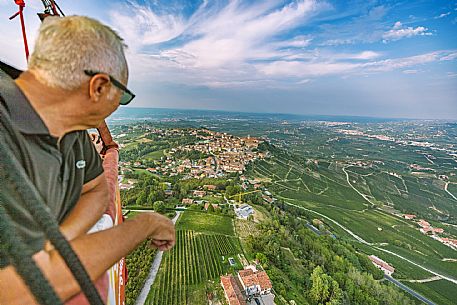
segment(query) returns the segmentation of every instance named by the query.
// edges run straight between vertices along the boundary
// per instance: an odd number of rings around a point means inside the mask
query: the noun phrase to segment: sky
[[[61,0],[58,4],[67,15],[84,15],[96,18],[118,31],[128,45],[127,56],[130,72],[129,87],[137,96],[131,107],[150,107],[280,113],[442,119],[457,119],[457,0],[401,1],[349,0],[251,1],[103,0],[96,1],[84,0],[73,1]],[[22,69],[26,68],[19,19],[7,20],[17,10],[13,0],[0,0],[0,59]],[[26,27],[32,49],[39,25],[36,13],[42,11],[41,0],[26,0]]]

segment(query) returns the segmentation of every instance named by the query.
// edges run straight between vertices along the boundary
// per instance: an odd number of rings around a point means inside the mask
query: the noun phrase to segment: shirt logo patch
[[[76,167],[79,169],[83,169],[86,165],[86,161],[84,160],[80,160],[76,162]]]

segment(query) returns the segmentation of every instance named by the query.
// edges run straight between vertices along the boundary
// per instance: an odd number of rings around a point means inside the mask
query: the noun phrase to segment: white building
[[[243,204],[242,206],[236,209],[235,210],[236,215],[240,218],[243,219],[248,219],[249,216],[255,213],[254,212],[253,208],[249,205],[247,204]]]
[[[242,287],[245,292],[247,297],[249,297],[269,294],[271,293],[272,285],[270,280],[268,276],[265,271],[257,271],[254,266],[248,266],[247,268],[238,272],[238,277],[242,286]]]
[[[370,255],[369,258],[376,267],[384,272],[385,274],[390,276],[395,270],[395,268],[391,266],[386,262],[374,255]]]

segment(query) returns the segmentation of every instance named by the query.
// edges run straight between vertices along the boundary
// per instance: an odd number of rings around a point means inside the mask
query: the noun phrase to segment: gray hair
[[[67,17],[47,17],[39,29],[39,35],[36,41],[34,50],[29,59],[28,68],[39,81],[51,87],[72,90],[76,89],[89,79],[84,70],[98,71],[109,74],[122,81],[127,80],[128,70],[124,52],[125,45],[121,37],[109,27],[91,18],[80,16],[71,16]]]

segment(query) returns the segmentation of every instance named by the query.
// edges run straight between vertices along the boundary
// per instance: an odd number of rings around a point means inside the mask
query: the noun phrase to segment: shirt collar
[[[40,135],[49,135],[49,131],[41,118],[32,106],[23,93],[10,76],[0,69],[0,76],[1,90],[0,92],[5,102],[9,112],[11,120],[21,133]]]

